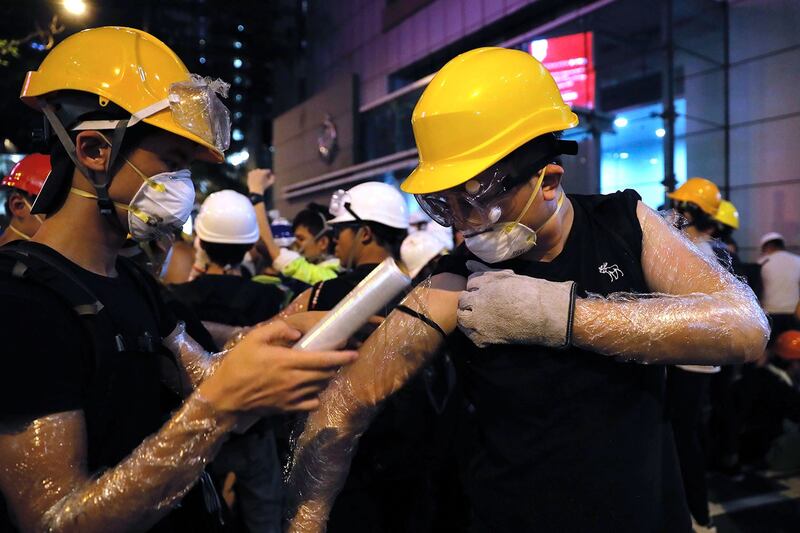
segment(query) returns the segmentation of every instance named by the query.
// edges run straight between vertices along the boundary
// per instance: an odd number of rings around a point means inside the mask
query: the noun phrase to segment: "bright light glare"
[[[233,60],[233,64],[234,68],[241,68],[241,67],[243,63],[241,59],[237,58],[236,58]]]
[[[614,125],[617,127],[622,128],[627,126],[628,124],[628,119],[624,117],[617,117],[614,121]]]
[[[629,157],[629,153],[625,152],[621,152],[619,155],[620,159],[628,159]]]
[[[664,128],[659,128],[655,131],[655,135],[660,138],[662,138],[665,136],[666,132]]]
[[[230,154],[225,158],[227,162],[234,166],[238,166],[246,162],[249,158],[249,153],[245,148],[239,152],[235,152]]]
[[[82,0],[63,0],[63,6],[66,11],[71,14],[76,15],[82,15],[86,13],[87,7],[86,3]]]

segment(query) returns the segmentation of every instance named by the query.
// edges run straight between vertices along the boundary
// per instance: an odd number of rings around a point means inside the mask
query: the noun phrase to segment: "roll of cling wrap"
[[[295,349],[308,351],[333,349],[343,344],[368,322],[369,318],[377,314],[411,285],[411,278],[401,270],[392,258],[387,258],[366,277],[295,345]]]

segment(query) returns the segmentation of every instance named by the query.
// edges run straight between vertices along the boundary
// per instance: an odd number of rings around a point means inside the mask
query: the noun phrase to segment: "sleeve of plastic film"
[[[79,532],[144,530],[151,526],[176,505],[197,480],[205,465],[214,457],[234,422],[224,419],[201,397],[196,393],[189,397],[178,412],[153,436],[149,437],[118,465],[94,477],[90,477],[85,470],[86,453],[85,422],[82,412],[74,411],[47,416],[33,421],[17,432],[3,432],[0,436],[0,482],[8,504],[23,531]]]
[[[290,532],[323,532],[332,505],[346,478],[359,439],[375,415],[382,401],[399,389],[438,351],[444,340],[440,332],[413,315],[394,310],[361,347],[358,360],[341,371],[320,397],[321,406],[309,415],[303,432],[297,440],[292,467],[289,475],[290,515],[292,519]],[[420,285],[404,300],[403,304],[433,320],[447,333],[454,330],[458,293],[465,286],[464,278],[452,276],[458,286],[450,290],[430,290],[430,281]]]
[[[769,335],[768,322],[754,294],[745,282],[735,277],[714,259],[704,256],[696,246],[655,212],[640,203],[637,212],[643,234],[642,264],[646,281],[653,294],[616,293],[605,297],[594,295],[576,301],[572,342],[579,347],[628,360],[655,363],[719,364],[751,360],[761,355]]]
[[[179,322],[171,334],[163,339],[163,345],[175,355],[193,389],[197,387],[202,381],[213,373],[221,362],[227,352],[212,353],[206,350],[189,335],[183,322]]]

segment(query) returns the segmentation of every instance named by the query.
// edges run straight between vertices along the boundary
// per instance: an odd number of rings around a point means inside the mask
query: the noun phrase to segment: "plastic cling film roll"
[[[302,337],[294,347],[298,350],[326,350],[335,348],[345,342],[363,326],[367,323],[369,319],[392,301],[411,284],[411,279],[398,266],[392,258],[387,258],[366,277],[318,323]]]

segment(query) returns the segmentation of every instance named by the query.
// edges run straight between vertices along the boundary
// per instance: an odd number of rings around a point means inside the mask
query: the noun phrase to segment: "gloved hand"
[[[510,270],[488,270],[483,264],[468,260],[467,267],[474,272],[469,278],[466,289],[460,294],[457,314],[459,328],[479,347],[495,344],[529,344],[560,348],[570,346],[575,296],[575,282],[555,282],[519,275]]]

